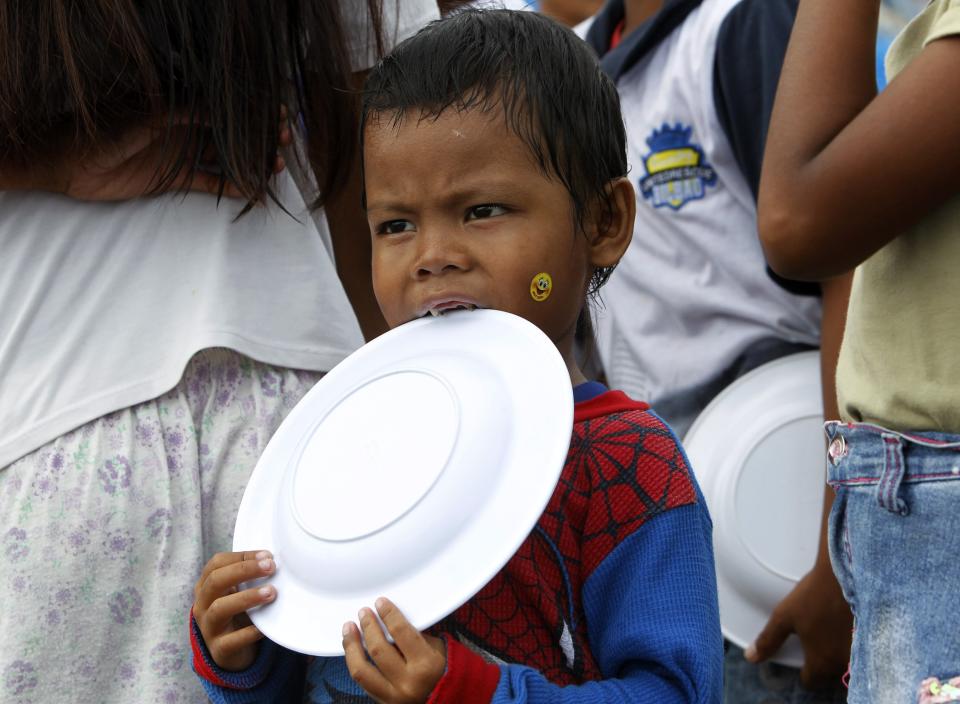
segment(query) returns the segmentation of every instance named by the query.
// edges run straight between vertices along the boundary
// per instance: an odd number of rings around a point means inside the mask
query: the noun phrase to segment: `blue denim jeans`
[[[829,442],[828,480],[837,492],[830,519],[830,548],[832,565],[855,618],[848,697],[849,704],[915,703],[920,682],[932,676],[945,680],[960,674],[960,436],[935,433],[906,434],[864,424],[852,425],[832,421],[825,426]]]

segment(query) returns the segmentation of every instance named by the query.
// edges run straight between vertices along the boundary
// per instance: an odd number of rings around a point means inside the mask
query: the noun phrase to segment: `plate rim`
[[[743,441],[736,446],[746,458],[770,433],[788,423],[818,415],[823,419],[822,398],[819,374],[820,350],[813,349],[789,354],[763,364],[731,382],[707,404],[684,436],[683,447],[688,454],[696,454],[700,439],[719,418],[726,418],[728,423],[741,423],[738,435]],[[796,373],[807,375],[812,364],[816,366],[817,374],[816,395],[819,409],[817,413],[806,412],[801,416],[785,416],[786,409],[773,421],[768,417],[757,422],[767,431],[761,434],[754,428],[746,428],[741,424],[745,416],[759,417],[747,406],[742,406],[735,414],[724,408],[731,397],[743,393],[745,389],[760,383],[767,377],[784,380],[786,373],[781,368],[796,368]],[[721,630],[725,638],[741,648],[746,648],[759,633],[769,616],[764,608],[756,605],[736,589],[721,565],[719,558],[727,549],[718,545],[718,537],[728,532],[715,526],[713,534],[718,592],[718,600],[736,604],[737,619],[747,611],[755,615],[759,624],[754,635],[743,636],[747,629],[754,626],[730,622],[730,617],[723,619],[725,609],[721,609]],[[804,662],[801,642],[793,633],[770,660],[777,663],[801,668]],[[710,494],[714,489],[717,477],[715,472],[698,472],[698,466],[703,464],[691,458],[691,466],[710,509],[711,498],[715,503],[718,497]],[[784,393],[796,384],[796,379],[786,379]],[[740,541],[742,549],[749,550],[735,530],[730,532]],[[785,405],[794,409],[801,405],[801,400]],[[716,522],[717,518],[711,510],[712,519]],[[716,463],[718,467],[727,463]]]

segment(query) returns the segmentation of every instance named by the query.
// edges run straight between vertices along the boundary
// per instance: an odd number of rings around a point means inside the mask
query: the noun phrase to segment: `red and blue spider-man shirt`
[[[671,429],[645,405],[593,382],[575,387],[575,421],[567,461],[550,502],[530,535],[503,569],[471,600],[429,631],[447,639],[447,670],[429,699],[429,704],[583,702],[720,703],[722,690],[722,648],[711,537],[711,521],[684,454]],[[318,702],[351,704],[371,701],[350,678],[343,658],[308,658],[264,640],[257,661],[246,672],[228,672],[215,667],[195,622],[191,621],[194,666],[213,702]]]

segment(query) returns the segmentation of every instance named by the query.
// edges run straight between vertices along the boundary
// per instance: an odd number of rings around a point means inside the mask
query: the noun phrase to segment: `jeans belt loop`
[[[905,471],[905,465],[902,446],[903,442],[902,438],[898,435],[890,433],[882,433],[881,437],[884,444],[884,468],[879,482],[877,486],[877,496],[878,504],[890,512],[902,516],[907,516],[910,512],[908,505],[899,495],[899,490]]]

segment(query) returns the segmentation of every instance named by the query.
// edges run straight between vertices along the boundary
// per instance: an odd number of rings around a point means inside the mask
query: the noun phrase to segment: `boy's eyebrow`
[[[376,203],[372,204],[368,202],[363,211],[367,214],[379,210],[387,210],[402,214],[413,214],[414,210],[398,202],[392,202]]]
[[[436,198],[444,206],[454,205],[474,200],[482,201],[499,200],[511,200],[517,196],[516,184],[504,179],[496,179],[487,181],[479,181],[462,188],[452,190]],[[378,210],[388,210],[400,213],[411,214],[415,211],[407,205],[399,201],[367,203],[366,213]]]

